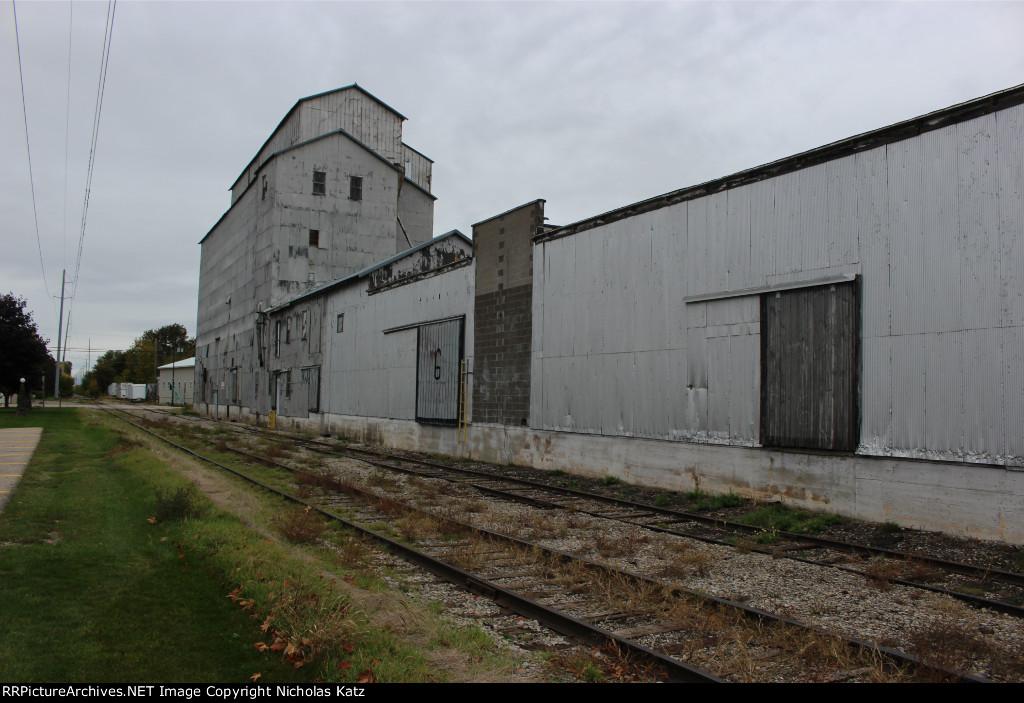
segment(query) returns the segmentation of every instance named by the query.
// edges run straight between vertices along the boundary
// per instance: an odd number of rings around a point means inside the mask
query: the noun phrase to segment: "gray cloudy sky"
[[[125,347],[144,330],[179,321],[195,332],[200,240],[229,206],[228,188],[286,112],[302,97],[356,82],[407,117],[403,140],[434,160],[435,234],[457,228],[468,234],[472,223],[534,198],[545,198],[550,222],[564,224],[678,188],[695,184],[1024,82],[1024,3],[547,2],[118,2],[68,357],[81,372],[90,340],[94,351]],[[61,269],[75,266],[107,2],[21,2],[0,11],[0,122],[2,128],[0,291],[25,296],[44,336],[56,342]],[[35,235],[12,9],[17,12],[40,240]],[[68,82],[69,20],[71,65]]]

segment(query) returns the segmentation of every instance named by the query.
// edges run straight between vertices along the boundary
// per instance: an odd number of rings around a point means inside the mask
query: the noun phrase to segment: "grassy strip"
[[[192,490],[180,472],[157,459],[130,433],[116,433],[106,423],[72,409],[47,409],[19,419],[11,412],[0,412],[0,427],[44,426],[44,438],[11,503],[0,517],[0,581],[5,585],[0,607],[0,681],[196,681],[245,682],[259,674],[259,681],[432,681],[452,678],[428,656],[441,644],[497,669],[506,665],[489,654],[492,644],[478,631],[463,632],[392,598],[381,599],[382,607],[402,610],[383,626],[349,599],[347,583],[370,581],[359,565],[346,574],[341,563],[345,553],[305,546],[298,550],[246,525]],[[285,509],[277,500],[259,497],[249,522],[265,525]],[[334,532],[332,539],[342,545],[354,539]],[[420,646],[406,644],[408,638],[419,639]]]
[[[758,536],[758,541],[762,543],[770,543],[777,540],[777,531],[783,531],[793,533],[820,533],[828,526],[840,524],[844,521],[840,515],[815,513],[790,508],[780,504],[773,504],[751,512],[739,518],[740,523],[764,528],[765,532]]]

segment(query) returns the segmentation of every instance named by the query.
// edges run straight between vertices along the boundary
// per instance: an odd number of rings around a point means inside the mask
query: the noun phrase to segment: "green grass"
[[[292,546],[283,539],[267,538],[274,516],[286,508],[281,500],[254,492],[241,513],[246,521],[211,504],[175,467],[164,463],[102,414],[71,409],[47,409],[18,419],[13,411],[0,411],[0,427],[44,426],[44,437],[11,502],[0,517],[0,633],[0,680],[7,682],[152,682],[247,682],[258,672],[261,682],[355,681],[367,671],[380,681],[445,681],[449,674],[430,660],[429,637],[449,627],[427,612],[413,609],[389,592],[381,607],[407,612],[409,626],[399,633],[350,603],[343,581],[383,594],[384,583],[364,567],[347,571],[340,554],[312,545]],[[478,636],[466,636],[451,646],[480,658]],[[286,662],[284,644],[297,645],[299,654]],[[237,491],[247,491],[236,478],[222,478]],[[325,538],[341,542],[344,537],[330,529]]]
[[[717,495],[711,495],[699,489],[685,493],[686,498],[693,502],[690,509],[697,512],[716,510],[727,508],[739,507],[743,505],[743,499],[738,495],[730,491],[726,493]]]
[[[611,475],[607,475],[602,478],[602,483],[607,486],[617,485],[623,482],[621,479],[615,476]]]
[[[775,532],[782,531],[794,533],[812,532],[817,533],[822,531],[829,526],[843,523],[843,519],[837,515],[822,514],[792,509],[785,506],[776,504],[753,511],[739,518],[739,522],[764,528],[763,532],[758,534],[758,542],[769,543],[777,539]]]
[[[156,489],[175,490],[185,483],[139,449],[120,451],[118,434],[83,421],[75,409],[48,409],[20,419],[7,412],[0,414],[0,427],[44,426],[44,437],[13,498],[0,519],[0,580],[4,585],[4,596],[0,601],[0,679],[7,681],[247,681],[259,671],[265,680],[310,681],[308,673],[256,652],[252,644],[259,631],[249,616],[231,605],[221,580],[209,572],[208,565],[194,549],[183,522],[149,524],[156,505]]]

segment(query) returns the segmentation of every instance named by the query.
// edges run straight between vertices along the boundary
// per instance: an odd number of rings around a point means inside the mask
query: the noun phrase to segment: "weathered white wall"
[[[538,429],[748,445],[758,444],[760,353],[758,295],[727,297],[745,289],[857,274],[862,280],[862,453],[1024,465],[1024,180],[1022,176],[1024,107],[1018,106],[795,172],[652,211],[538,244],[535,252],[532,423]]]
[[[466,265],[435,276],[419,280],[371,295],[366,291],[366,281],[332,292],[326,302],[324,349],[322,406],[325,413],[384,418],[415,419],[416,355],[417,332],[415,328],[384,334],[383,330],[459,315],[466,315],[465,357],[472,357],[472,301],[473,265]],[[345,314],[343,333],[336,332],[337,315]],[[472,252],[466,244],[467,256]]]

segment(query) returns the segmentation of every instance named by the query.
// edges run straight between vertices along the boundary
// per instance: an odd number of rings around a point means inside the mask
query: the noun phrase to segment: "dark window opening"
[[[309,229],[309,247],[319,247],[319,230],[313,229]]]
[[[337,314],[337,333],[342,333],[344,325],[344,313]]]
[[[358,201],[362,201],[362,177],[354,176],[350,176],[350,190],[349,199]]]
[[[314,170],[313,177],[313,195],[326,195],[326,171]]]

